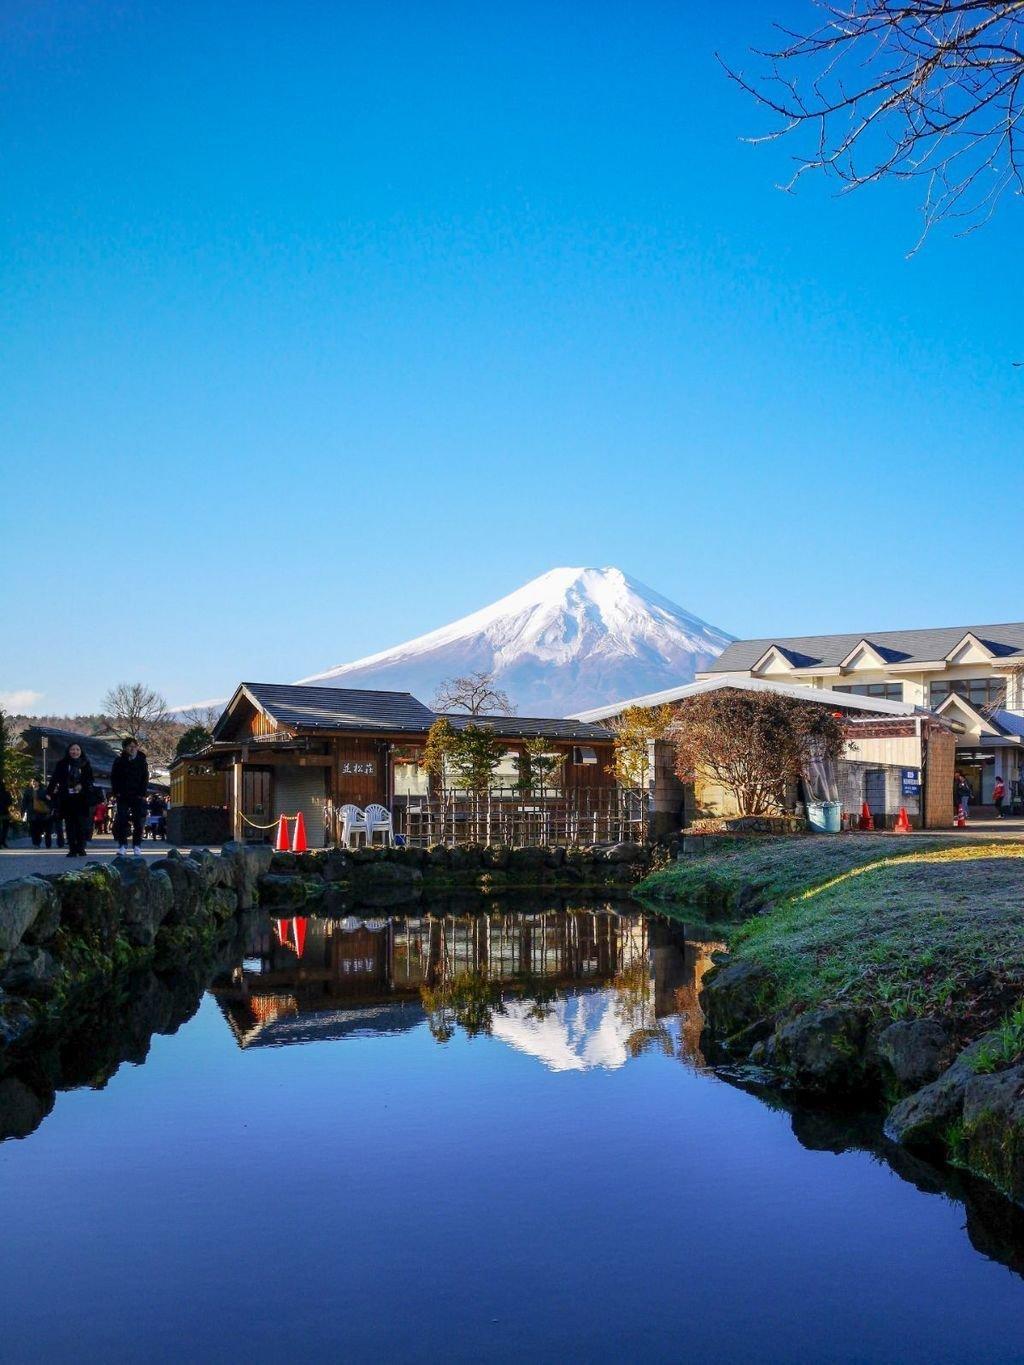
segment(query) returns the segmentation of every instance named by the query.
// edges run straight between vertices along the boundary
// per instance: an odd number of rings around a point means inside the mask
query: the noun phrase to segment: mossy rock
[[[59,875],[53,883],[61,905],[61,920],[62,932],[71,938],[80,940],[91,949],[103,953],[111,953],[117,938],[120,915],[120,880],[115,870],[104,866],[88,866],[83,869]]]

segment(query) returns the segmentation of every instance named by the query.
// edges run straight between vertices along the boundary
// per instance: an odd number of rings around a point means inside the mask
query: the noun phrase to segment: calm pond
[[[1024,1219],[985,1189],[886,1147],[873,1123],[780,1107],[716,1075],[702,1057],[697,989],[716,946],[711,936],[626,903],[531,907],[504,901],[499,908],[441,906],[421,918],[254,920],[218,969],[184,980],[141,978],[128,999],[106,1004],[0,1084],[5,1131],[28,1134],[0,1144],[0,1274],[4,1303],[0,1358],[7,1360],[460,1360],[998,1361],[1024,1358]]]

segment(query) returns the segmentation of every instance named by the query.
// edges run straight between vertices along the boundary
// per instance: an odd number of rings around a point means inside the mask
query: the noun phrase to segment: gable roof
[[[837,667],[863,642],[870,643],[889,662],[909,663],[945,659],[969,635],[975,636],[998,657],[1024,655],[1024,622],[993,625],[976,625],[846,634],[766,638],[733,641],[706,669],[705,673],[749,672],[774,645],[788,657],[798,656],[805,660],[803,667]]]
[[[242,682],[213,728],[214,741],[221,740],[240,701],[244,698],[287,731],[321,731],[355,730],[388,733],[425,734],[439,717],[410,693]],[[453,714],[444,715],[454,729],[461,730],[472,723],[507,739],[539,737],[570,741],[610,741],[614,736],[606,729],[571,718],[526,718],[521,716]]]
[[[407,692],[396,692],[243,682],[238,688],[214,727],[214,739],[222,736],[229,718],[242,696],[286,729],[315,730],[353,729],[386,732],[404,731],[420,733],[428,729],[435,719],[434,713]]]

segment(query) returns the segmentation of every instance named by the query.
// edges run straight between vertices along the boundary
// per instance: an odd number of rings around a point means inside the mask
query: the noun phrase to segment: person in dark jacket
[[[27,823],[33,847],[40,848],[44,841],[47,848],[52,847],[52,818],[51,809],[41,782],[38,778],[33,778],[22,793],[21,811],[23,819]]]
[[[116,801],[114,836],[120,854],[126,854],[130,824],[134,855],[140,856],[146,812],[146,799],[149,782],[149,774],[146,756],[139,748],[136,740],[130,737],[123,741],[121,754],[113,761],[111,772],[111,788]]]
[[[12,806],[11,796],[5,784],[0,779],[0,848],[6,848],[10,822],[10,813]]]
[[[47,789],[47,794],[55,804],[64,823],[68,847],[68,857],[85,857],[86,843],[90,836],[93,786],[93,771],[79,743],[71,742],[62,760],[57,763]]]

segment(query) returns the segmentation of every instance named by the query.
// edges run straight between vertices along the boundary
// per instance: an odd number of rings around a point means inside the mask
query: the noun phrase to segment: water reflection
[[[425,1021],[439,1044],[450,1040],[458,1028],[471,1037],[485,1033],[557,1071],[617,1068],[652,1047],[702,1068],[699,984],[721,944],[688,931],[684,926],[609,904],[538,910],[497,910],[338,920],[310,917],[268,921],[254,934],[241,965],[211,988],[237,1041],[244,1048],[336,1039],[355,1034],[400,1032]]]

